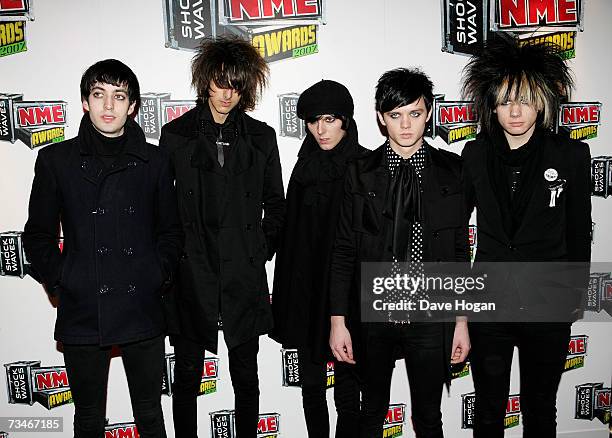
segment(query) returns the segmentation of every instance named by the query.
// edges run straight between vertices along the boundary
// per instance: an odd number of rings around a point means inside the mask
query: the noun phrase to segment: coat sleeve
[[[466,187],[469,185],[464,182],[466,175],[464,170],[466,166],[462,166],[461,183],[462,190],[461,194],[462,198],[460,217],[461,217],[461,225],[455,235],[455,262],[470,262],[469,245],[469,222],[472,209],[469,208],[469,201],[467,200]]]
[[[45,157],[49,156],[41,151],[37,158],[35,166],[35,173],[29,203],[28,219],[25,225],[22,237],[26,256],[37,278],[45,287],[50,295],[57,295],[59,291],[59,285],[63,263],[63,259],[58,244],[60,232],[61,197],[55,175]]]
[[[571,163],[574,170],[574,179],[573,184],[568,185],[566,216],[566,221],[567,225],[566,230],[567,234],[566,239],[568,256],[570,261],[582,262],[589,262],[591,258],[591,236],[590,238],[592,224],[591,215],[591,192],[590,157],[589,146],[581,142],[573,144],[573,159]]]
[[[352,180],[351,176],[355,171],[354,165],[350,164],[345,181],[343,198],[336,230],[336,235],[332,254],[330,288],[330,314],[348,316],[349,310],[349,299],[350,289],[353,281],[357,258],[357,250],[356,237],[352,227],[352,212],[353,208],[352,189]]]
[[[170,283],[182,252],[184,236],[179,218],[177,203],[176,192],[169,159],[166,153],[160,150],[162,157],[162,165],[157,184],[156,215],[156,239],[157,251],[160,261],[162,269],[166,277],[166,281]]]
[[[286,206],[285,201],[283,181],[278,147],[274,130],[270,128],[271,133],[269,141],[273,144],[267,157],[264,172],[264,183],[262,199],[264,215],[261,224],[266,240],[268,250],[267,259],[271,260],[279,245],[279,238],[282,231]]]

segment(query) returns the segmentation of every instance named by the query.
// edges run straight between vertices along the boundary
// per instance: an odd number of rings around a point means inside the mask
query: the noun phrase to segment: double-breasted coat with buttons
[[[231,116],[236,128],[236,138],[232,143],[223,167],[219,164],[214,143],[206,140],[199,129],[206,109],[200,101],[195,108],[164,126],[159,146],[169,150],[175,174],[180,216],[185,234],[184,253],[179,263],[178,286],[175,294],[180,334],[200,344],[209,351],[217,352],[218,321],[221,316],[225,342],[230,349],[270,330],[273,324],[265,264],[273,256],[284,218],[285,202],[279,154],[274,129],[236,110]]]
[[[38,154],[29,207],[29,215],[23,235],[24,248],[28,259],[48,291],[59,295],[55,333],[55,339],[66,343],[111,345],[147,339],[162,334],[166,327],[161,292],[178,262],[182,245],[182,234],[176,208],[176,197],[167,156],[155,146],[146,143],[142,130],[130,118],[125,126],[126,144],[114,165],[103,172],[96,164],[91,145],[84,141],[89,115],[85,113],[77,138],[43,148]],[[58,248],[60,223],[64,239],[63,253]]]

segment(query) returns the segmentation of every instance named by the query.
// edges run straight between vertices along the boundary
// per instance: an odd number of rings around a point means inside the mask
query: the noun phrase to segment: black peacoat
[[[126,144],[123,152],[109,169],[100,173],[90,144],[84,140],[89,116],[85,114],[77,137],[42,149],[38,154],[29,207],[29,215],[23,235],[24,248],[28,259],[48,290],[59,295],[55,339],[66,343],[112,345],[152,338],[164,332],[165,324],[161,293],[178,261],[182,245],[182,234],[176,208],[176,197],[167,156],[156,147],[147,143],[140,127],[129,118],[125,126]],[[57,248],[60,224],[64,238],[63,253]]]
[[[273,325],[265,263],[273,257],[284,216],[285,203],[279,154],[274,129],[262,123],[237,110],[231,115],[238,133],[223,167],[218,164],[216,149],[205,142],[199,129],[203,117],[208,117],[206,103],[199,102],[196,107],[163,127],[159,146],[169,150],[176,180],[179,212],[185,235],[184,253],[179,263],[178,284],[176,296],[178,317],[181,335],[199,343],[212,352],[217,353],[218,323],[220,315],[227,347],[232,348],[270,330]]]

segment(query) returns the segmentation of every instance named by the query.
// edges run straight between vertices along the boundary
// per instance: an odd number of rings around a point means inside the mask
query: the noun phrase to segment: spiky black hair
[[[521,100],[529,102],[537,109],[539,114],[538,123],[547,129],[553,126],[557,110],[562,99],[569,98],[574,82],[571,71],[559,55],[560,47],[552,43],[523,45],[515,38],[505,35],[496,35],[486,43],[482,53],[473,56],[463,70],[462,93],[465,99],[474,100],[482,131],[491,132],[495,109],[499,104],[512,100]]]

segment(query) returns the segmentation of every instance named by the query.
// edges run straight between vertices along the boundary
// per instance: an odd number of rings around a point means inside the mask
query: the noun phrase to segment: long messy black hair
[[[240,95],[240,100],[237,106],[238,110],[247,111],[253,110],[262,91],[267,84],[269,69],[267,64],[258,51],[250,42],[237,36],[222,36],[215,39],[211,38],[204,39],[192,61],[192,85],[200,98],[204,100],[208,99],[210,83],[213,82],[218,88],[230,88],[236,90]]]
[[[473,56],[463,70],[462,91],[464,98],[474,101],[483,132],[491,132],[495,109],[499,104],[510,101],[524,101],[535,107],[539,114],[538,122],[542,127],[549,128],[553,126],[558,108],[562,100],[569,98],[574,82],[570,69],[560,56],[560,47],[552,43],[536,44],[522,44],[515,38],[505,35],[497,35],[486,43],[482,53]]]

